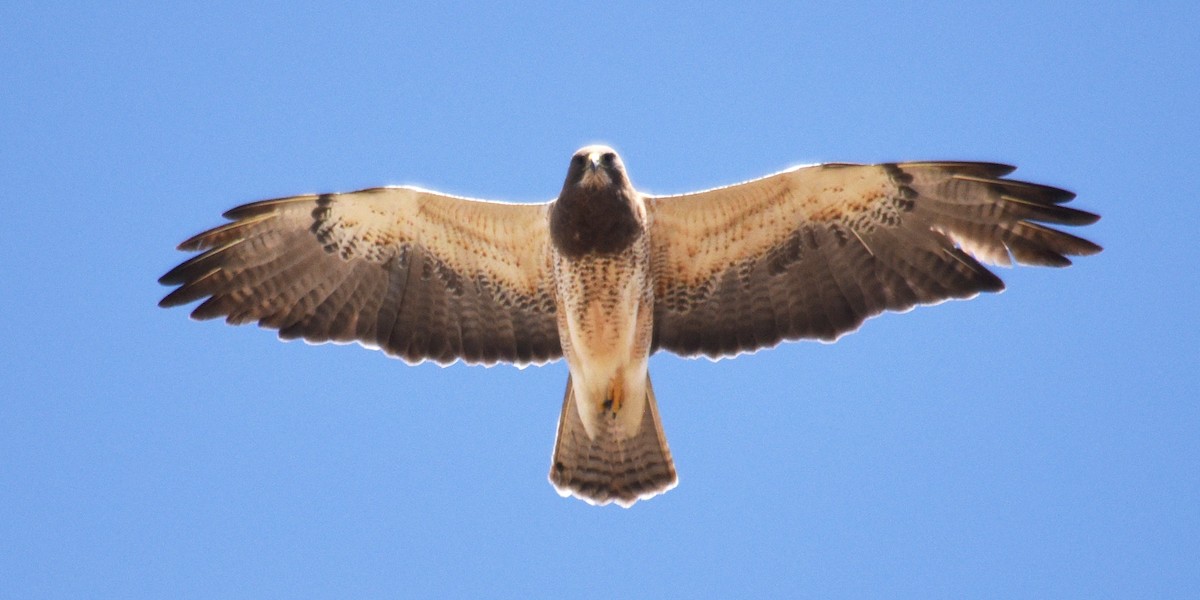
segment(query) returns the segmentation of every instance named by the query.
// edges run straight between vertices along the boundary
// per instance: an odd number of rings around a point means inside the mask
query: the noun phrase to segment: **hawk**
[[[362,344],[410,362],[539,364],[565,357],[569,373],[548,477],[561,495],[574,495],[590,503],[628,506],[674,487],[678,481],[648,374],[648,358],[660,349],[684,356],[728,357],[803,338],[833,341],[881,312],[1002,290],[1004,283],[981,263],[1069,266],[1068,256],[1097,254],[1099,245],[1051,227],[1091,225],[1099,215],[1064,206],[1075,194],[1058,188],[1005,178],[1015,167],[981,162],[836,163],[797,167],[747,182],[694,193],[659,196],[636,191],[618,154],[606,146],[588,146],[574,153],[558,198],[538,205],[471,200],[404,185],[252,202],[224,213],[229,222],[184,241],[179,250],[199,252],[161,277],[161,284],[177,287],[159,302],[164,308],[203,300],[191,313],[196,320],[223,317],[230,324],[257,322],[285,339]]]

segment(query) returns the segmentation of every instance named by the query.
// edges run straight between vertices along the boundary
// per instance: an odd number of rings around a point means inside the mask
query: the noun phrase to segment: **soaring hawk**
[[[325,342],[356,342],[408,361],[538,364],[566,357],[569,373],[549,478],[561,495],[574,495],[590,503],[628,505],[670,489],[678,482],[647,371],[648,357],[661,349],[685,356],[727,357],[806,337],[832,341],[878,313],[1002,290],[1003,282],[980,263],[1067,266],[1069,256],[1099,253],[1100,246],[1046,225],[1091,225],[1099,216],[1063,205],[1075,195],[1057,188],[1004,178],[1015,167],[980,162],[913,162],[870,165],[832,164],[798,167],[736,185],[680,195],[658,196],[636,192],[617,153],[605,146],[588,146],[574,153],[559,197],[542,204],[515,204],[460,198],[407,186],[264,200],[226,211],[229,222],[184,241],[179,250],[200,252],[162,276],[160,283],[177,287],[159,303],[166,308],[203,299],[191,316],[277,329],[281,338]]]

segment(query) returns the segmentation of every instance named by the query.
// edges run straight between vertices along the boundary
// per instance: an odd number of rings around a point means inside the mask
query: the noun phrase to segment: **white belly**
[[[613,415],[631,437],[636,432],[644,409],[648,358],[652,332],[652,297],[648,283],[649,271],[644,252],[631,251],[616,257],[576,262],[560,258],[556,262],[555,271],[558,294],[559,331],[582,421],[589,434],[594,436],[596,419],[608,408],[604,403],[614,397],[613,387],[619,387],[616,393],[621,400],[619,409]]]

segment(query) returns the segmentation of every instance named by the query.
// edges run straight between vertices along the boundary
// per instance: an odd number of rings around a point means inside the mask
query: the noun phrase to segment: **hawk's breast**
[[[609,362],[627,354],[635,344],[636,317],[643,306],[652,306],[647,245],[639,242],[620,254],[607,256],[590,255],[575,259],[558,254],[554,262],[554,270],[558,295],[558,306],[568,331],[559,333],[568,337],[575,352],[583,359],[602,362]]]

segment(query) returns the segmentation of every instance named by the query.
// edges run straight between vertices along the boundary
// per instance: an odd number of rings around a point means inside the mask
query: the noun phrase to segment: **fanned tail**
[[[648,376],[646,383],[646,403],[638,430],[630,437],[622,430],[616,419],[600,418],[596,438],[589,437],[582,422],[570,377],[568,379],[549,478],[561,496],[573,495],[591,504],[604,505],[614,501],[626,509],[640,499],[646,499],[669,490],[677,484],[677,476],[659,417],[654,394]]]

